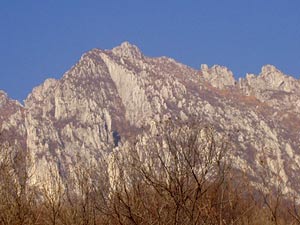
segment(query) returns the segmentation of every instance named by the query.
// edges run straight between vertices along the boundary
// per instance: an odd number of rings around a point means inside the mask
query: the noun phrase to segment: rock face
[[[20,146],[20,147],[25,145],[26,139],[26,135],[25,119],[24,121],[25,115],[25,111],[23,106],[15,100],[9,99],[6,93],[2,91],[0,91],[0,118],[1,130],[5,131],[1,133],[0,140],[4,145],[8,144],[11,145]]]
[[[227,68],[223,66],[215,65],[213,67],[209,68],[206,64],[202,64],[201,67],[201,71],[203,75],[203,76],[213,87],[220,88],[225,88],[231,86],[233,86],[235,83],[234,77],[232,72]]]
[[[101,158],[109,158],[112,151],[117,149],[121,150],[125,142],[141,133],[153,132],[156,123],[171,118],[187,119],[191,117],[201,118],[199,122],[212,124],[218,131],[231,134],[232,147],[240,151],[232,151],[236,167],[245,171],[251,175],[256,176],[262,156],[272,172],[280,171],[281,178],[286,182],[286,191],[299,190],[300,179],[294,175],[299,174],[300,156],[300,81],[285,75],[273,66],[269,65],[263,67],[259,75],[248,74],[245,78],[235,81],[232,73],[227,67],[202,65],[199,71],[179,63],[172,59],[165,57],[151,58],[146,56],[135,46],[127,42],[111,50],[94,49],[84,54],[76,65],[66,72],[60,80],[48,79],[41,86],[34,88],[23,106],[8,98],[5,93],[0,92],[0,126],[3,137],[27,149],[33,155],[37,181],[42,180],[48,165],[56,165],[61,174],[70,174],[77,155],[96,162]]]
[[[300,82],[294,78],[286,75],[271,65],[267,65],[262,68],[261,73],[257,76],[251,74],[247,74],[245,79],[240,79],[239,84],[240,87],[246,95],[253,95],[262,102],[266,102],[279,110],[287,110],[293,112],[298,113],[300,109],[300,104],[299,100],[300,92],[299,88]]]

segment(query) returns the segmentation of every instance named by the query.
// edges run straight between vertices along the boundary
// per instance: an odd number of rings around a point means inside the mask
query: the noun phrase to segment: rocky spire
[[[235,80],[232,71],[231,71],[226,67],[218,65],[215,65],[210,68],[206,64],[202,64],[201,67],[201,71],[203,75],[204,78],[211,83],[211,85],[217,88],[219,88],[221,89],[227,86],[231,86],[235,84]]]

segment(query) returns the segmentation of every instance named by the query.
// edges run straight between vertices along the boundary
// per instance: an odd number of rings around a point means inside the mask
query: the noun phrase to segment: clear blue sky
[[[41,0],[0,0],[0,89],[5,90],[12,98],[23,100],[32,89],[49,77],[60,78],[80,57],[84,52],[92,48],[110,49],[126,40],[138,46],[146,55],[153,56],[166,55],[195,68],[199,68],[204,63],[211,65],[216,64],[225,65],[233,71],[236,77],[244,76],[246,72],[259,73],[261,66],[265,64],[273,64],[284,72],[299,78],[300,72],[300,0],[150,0]]]

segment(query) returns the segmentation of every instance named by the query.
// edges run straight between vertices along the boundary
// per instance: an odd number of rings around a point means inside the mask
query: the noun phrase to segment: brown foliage
[[[281,187],[274,188],[268,185],[269,176],[273,176],[266,168],[262,168],[260,178],[264,189],[257,189],[253,188],[247,176],[231,167],[231,160],[228,153],[231,149],[227,139],[219,135],[209,126],[199,127],[198,123],[183,123],[179,124],[169,121],[163,125],[163,129],[159,128],[153,137],[143,138],[130,146],[127,152],[116,152],[108,161],[105,157],[97,163],[78,157],[72,174],[67,181],[62,179],[55,167],[49,168],[52,180],[38,189],[30,182],[32,162],[26,151],[13,154],[9,151],[1,154],[0,169],[0,191],[1,195],[0,208],[0,224],[26,224],[79,225],[113,224],[128,225],[133,224],[162,225],[173,224],[184,225],[201,224],[238,225],[299,224],[300,218],[296,195],[291,203],[285,200]]]

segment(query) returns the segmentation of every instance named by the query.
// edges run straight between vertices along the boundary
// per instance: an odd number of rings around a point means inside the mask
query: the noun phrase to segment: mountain
[[[78,62],[58,80],[48,79],[41,85],[33,89],[25,101],[23,106],[16,101],[9,99],[5,92],[0,92],[0,125],[3,143],[7,141],[28,151],[33,156],[36,182],[45,178],[45,172],[50,164],[56,165],[62,175],[70,173],[78,155],[96,162],[102,158],[109,158],[111,153],[116,150],[122,151],[128,140],[132,139],[138,135],[154,132],[156,124],[171,118],[183,120],[198,118],[199,124],[211,124],[218,132],[229,134],[232,145],[233,166],[255,177],[260,169],[262,159],[271,171],[279,174],[285,184],[285,191],[299,191],[300,181],[297,175],[300,171],[300,81],[283,73],[271,65],[263,66],[260,75],[248,74],[236,81],[232,73],[228,68],[217,65],[209,67],[203,63],[198,71],[167,57],[152,58],[145,56],[135,45],[125,42],[111,50],[92,49],[83,55]]]

